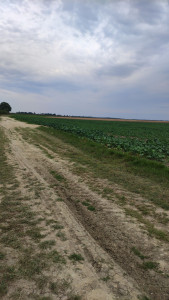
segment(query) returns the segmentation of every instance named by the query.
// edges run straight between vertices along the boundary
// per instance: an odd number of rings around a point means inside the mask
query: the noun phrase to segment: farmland
[[[94,141],[102,144],[109,148],[120,150],[144,157],[155,160],[159,161],[163,161],[169,159],[169,123],[158,123],[128,122],[124,122],[116,121],[112,122],[93,120],[80,120],[52,118],[48,118],[40,116],[22,115],[19,114],[14,116],[16,119],[30,123],[35,124],[47,126],[60,130],[71,133],[83,138],[84,137]]]
[[[1,117],[0,122],[0,233],[0,299],[5,300],[25,299],[40,300],[53,300],[57,299],[74,300],[168,300],[169,290],[169,259],[168,255],[169,235],[169,180],[168,155],[166,151],[158,152],[162,157],[149,157],[112,143],[113,138],[129,141],[132,147],[132,140],[143,141],[154,141],[156,149],[168,144],[168,124],[118,122],[56,119],[37,116],[12,115],[16,118]],[[111,145],[103,140],[109,137],[111,141]]]

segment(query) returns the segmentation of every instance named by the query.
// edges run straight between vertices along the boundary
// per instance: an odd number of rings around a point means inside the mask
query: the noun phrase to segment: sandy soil
[[[22,194],[30,197],[29,202],[31,209],[37,213],[39,217],[46,218],[46,220],[56,220],[64,226],[63,232],[66,240],[57,239],[57,250],[68,255],[72,253],[79,253],[84,257],[84,261],[77,266],[69,262],[60,271],[53,265],[48,272],[53,279],[64,278],[70,278],[72,289],[85,300],[95,300],[124,299],[128,300],[143,299],[141,295],[148,295],[149,299],[165,300],[169,299],[169,280],[160,273],[167,272],[169,266],[168,253],[168,245],[149,236],[142,229],[139,223],[135,222],[130,218],[126,216],[123,210],[116,204],[101,196],[96,192],[92,191],[88,184],[80,175],[72,174],[70,162],[60,157],[56,150],[55,153],[48,149],[44,148],[52,157],[47,156],[43,150],[43,145],[41,145],[41,149],[23,139],[21,135],[15,128],[20,127],[38,128],[38,126],[30,125],[5,117],[3,117],[0,123],[10,141],[10,153],[8,153],[10,163],[15,166],[17,179],[20,183],[20,189]],[[145,252],[151,254],[151,260],[160,262],[162,268],[162,272],[156,272],[153,270],[143,270],[140,266],[140,259],[132,253],[131,249],[134,245],[142,249],[144,248]],[[44,222],[41,222],[41,232],[47,232],[47,237],[44,239],[56,239],[56,235],[52,228]],[[89,211],[82,203],[87,200],[96,208],[95,212]],[[51,174],[51,170],[55,171],[63,177],[64,181],[57,181]],[[65,201],[59,201],[60,197]],[[29,286],[25,287],[29,292]],[[55,296],[52,299],[60,299]],[[10,299],[8,296],[3,299]],[[36,196],[38,190],[38,196]]]

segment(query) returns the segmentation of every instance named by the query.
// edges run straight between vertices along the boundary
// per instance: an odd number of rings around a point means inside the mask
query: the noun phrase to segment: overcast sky
[[[13,111],[49,112],[58,114],[69,115],[93,116],[169,120],[169,0],[25,0],[0,0],[0,102],[5,101],[11,104]]]

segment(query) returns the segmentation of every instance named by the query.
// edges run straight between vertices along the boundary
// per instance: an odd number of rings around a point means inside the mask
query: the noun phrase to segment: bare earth
[[[71,291],[82,298],[70,298],[66,293],[62,296],[55,295],[46,287],[43,291],[41,296],[49,296],[56,299],[111,300],[120,299],[124,300],[153,299],[165,300],[169,299],[169,282],[168,277],[162,276],[162,272],[166,274],[169,268],[168,244],[147,235],[138,222],[125,215],[123,209],[117,204],[101,196],[98,192],[91,188],[92,182],[92,178],[83,178],[83,174],[75,174],[73,171],[73,163],[63,158],[57,150],[54,152],[48,148],[40,144],[41,148],[23,139],[22,134],[15,128],[29,128],[38,131],[38,126],[30,125],[5,117],[3,117],[0,123],[6,134],[10,142],[10,147],[8,150],[9,163],[14,166],[16,177],[19,183],[19,187],[21,194],[26,196],[32,211],[36,212],[38,217],[42,219],[40,226],[41,232],[46,235],[42,240],[55,240],[56,242],[52,249],[55,249],[67,257],[73,253],[80,253],[85,260],[73,264],[71,260],[67,259],[67,263],[61,268],[54,264],[44,273],[54,281],[65,279],[71,283]],[[151,260],[155,261],[159,263],[161,272],[156,272],[153,270],[144,270],[139,267],[140,259],[131,252],[131,248],[137,245],[137,247],[145,250],[151,256]],[[16,289],[21,288],[20,299],[34,299],[29,296],[32,290],[37,291],[33,281],[19,280],[11,285],[9,292],[3,299],[6,300],[11,299],[10,296]],[[63,238],[56,237],[56,232],[50,224],[50,220],[56,220],[63,226],[62,235]],[[79,204],[85,201],[90,201],[96,208],[96,212],[89,211],[85,206]],[[60,181],[56,182],[49,171],[54,170],[64,178],[64,182]],[[130,198],[135,196],[126,191],[122,191],[119,186],[113,185],[117,193],[125,193]],[[63,144],[63,149],[69,146],[58,140],[58,145]],[[106,183],[98,178],[98,184],[103,186]],[[11,256],[17,257],[17,253],[11,253]],[[143,199],[138,197],[137,201],[143,201]],[[59,201],[60,197],[64,201]]]

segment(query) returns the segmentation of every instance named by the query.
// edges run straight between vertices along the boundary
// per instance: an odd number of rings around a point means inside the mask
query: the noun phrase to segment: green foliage
[[[8,114],[11,110],[11,106],[6,102],[1,102],[0,105],[0,114]]]
[[[157,269],[158,267],[158,263],[151,261],[146,261],[148,262],[144,262],[142,265],[142,266],[145,270],[150,269]]]
[[[76,120],[53,118],[49,118],[41,116],[37,116],[16,114],[17,115],[13,115],[16,119],[27,122],[51,127],[60,130],[71,133],[80,137],[88,139],[104,145],[109,148],[119,150],[150,159],[161,161],[169,157],[169,123],[154,123],[132,122],[122,122],[118,121],[110,122],[106,121],[88,120]]]
[[[69,258],[71,260],[75,262],[76,261],[82,261],[85,259],[80,255],[82,254],[78,254],[74,253],[70,255]]]
[[[0,109],[0,115],[3,115],[8,114],[8,111]]]
[[[135,255],[139,257],[139,258],[143,260],[145,258],[146,258],[136,247],[132,247],[131,249]]]

